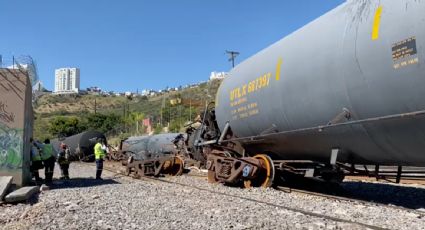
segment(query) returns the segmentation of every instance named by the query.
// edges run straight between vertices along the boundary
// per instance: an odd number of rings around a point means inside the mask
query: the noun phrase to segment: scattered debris
[[[9,194],[5,197],[5,201],[9,203],[24,202],[26,201],[35,194],[39,192],[40,189],[39,186],[32,186],[28,187],[23,187]]]
[[[50,190],[50,187],[44,184],[42,184],[40,188],[40,192],[44,192]]]
[[[2,201],[8,190],[10,186],[13,179],[13,177],[11,176],[0,176],[0,202]]]

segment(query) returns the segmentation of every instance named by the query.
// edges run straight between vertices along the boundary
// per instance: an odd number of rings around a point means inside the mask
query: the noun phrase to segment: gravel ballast
[[[92,179],[95,173],[94,164],[73,163],[70,170],[71,181],[56,181],[55,185],[26,204],[0,206],[0,228],[5,229],[367,229],[367,226],[358,223],[389,229],[425,229],[425,212],[396,209],[391,207],[351,201],[343,201],[296,193],[287,193],[271,189],[243,189],[227,187],[219,184],[208,184],[206,178],[185,176],[160,178],[165,181],[146,179],[136,180],[109,172],[104,170],[104,181],[99,182]],[[425,190],[425,187],[418,186],[412,192]],[[415,194],[405,194],[405,196],[414,198]],[[318,215],[308,215],[309,211]],[[55,176],[60,174],[56,171]]]

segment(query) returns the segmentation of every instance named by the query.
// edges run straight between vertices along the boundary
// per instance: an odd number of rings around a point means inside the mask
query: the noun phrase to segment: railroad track
[[[309,191],[308,190],[296,189],[291,187],[279,186],[278,186],[274,188],[276,189],[283,192],[290,193],[295,193],[313,196],[340,201],[354,202],[365,205],[372,205],[384,208],[389,208],[398,210],[411,212],[416,214],[422,217],[425,217],[425,212],[420,211],[399,206],[392,205],[388,205],[376,202],[371,201],[367,201],[360,199],[347,197],[339,195],[334,195],[317,192]]]
[[[304,215],[331,220],[336,222],[352,224],[364,227],[370,229],[378,230],[387,229],[382,227],[345,219],[327,215],[317,213],[305,210],[288,206],[277,204],[272,203],[264,201],[236,195],[229,194],[195,186],[173,181],[169,181],[161,178],[149,177],[142,177],[137,179],[148,181],[155,181],[163,183],[174,184],[179,186],[192,188],[201,191],[209,192],[215,194],[240,199],[265,205],[277,208],[281,208],[287,210],[304,214]],[[123,177],[134,179],[132,176],[128,176],[124,174],[121,170],[115,167],[111,167],[106,164],[104,166],[104,170],[114,173],[116,175],[120,175]],[[307,192],[302,190],[296,190],[292,189],[291,192],[303,193],[316,196],[320,196],[328,198],[337,199],[337,196],[328,196],[328,195],[311,192]],[[288,192],[282,187],[277,187],[276,189]],[[188,175],[190,176],[199,177],[203,177],[198,175]],[[356,202],[360,202],[354,199],[350,201]],[[341,200],[349,200],[348,198],[346,199],[338,199]],[[387,207],[392,207],[391,205]],[[386,207],[388,206],[382,205]]]
[[[299,189],[291,187],[285,186],[275,186],[274,189],[287,193],[295,193],[313,196],[325,198],[340,201],[354,202],[365,205],[369,205],[377,206],[385,208],[389,208],[398,210],[411,212],[416,214],[422,217],[425,217],[425,212],[409,208],[394,205],[390,205],[384,204],[378,202],[370,201],[352,197],[348,194],[334,195],[322,192],[317,192],[311,191],[307,189]],[[191,174],[184,174],[191,177],[206,178],[208,177],[205,175]],[[143,178],[165,182],[170,182],[159,178],[150,177],[143,177]],[[114,173],[117,173],[117,168],[113,169],[111,167],[109,171],[115,170]],[[135,178],[128,176],[133,179]],[[116,165],[119,167],[121,166]],[[125,176],[124,174],[120,173]]]
[[[322,192],[317,192],[306,189],[299,189],[287,186],[274,186],[273,188],[279,191],[287,193],[295,193],[313,196],[325,198],[340,201],[354,202],[365,205],[372,205],[385,208],[397,209],[398,210],[411,212],[416,214],[422,217],[425,217],[425,211],[420,211],[413,209],[395,205],[389,205],[377,202],[364,200],[362,199],[352,197],[351,195],[346,193],[338,195],[334,195]],[[194,177],[202,177],[206,178],[208,176],[204,175],[190,174],[186,174],[187,176]],[[355,180],[359,182],[369,181],[371,180]]]

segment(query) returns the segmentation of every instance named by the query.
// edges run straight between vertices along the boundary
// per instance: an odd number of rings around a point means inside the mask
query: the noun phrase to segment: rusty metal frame
[[[171,156],[166,156],[158,158],[151,159],[145,160],[133,160],[132,157],[128,158],[128,162],[125,164],[126,168],[126,174],[129,175],[133,172],[135,177],[148,176],[153,176],[157,177],[166,174],[177,176],[182,175],[183,171],[184,163],[183,159],[178,156],[173,155]]]
[[[207,161],[207,167],[206,165],[207,170],[215,172],[215,180],[222,183],[236,184],[243,179],[255,179],[258,175],[258,174],[261,169],[261,164],[260,160],[249,157],[238,158],[223,156],[221,156],[210,154]],[[244,169],[249,168],[249,172],[244,175]]]
[[[397,166],[397,170],[389,169],[382,169],[381,165],[375,165],[373,171],[369,169],[366,165],[362,165],[364,169],[360,169],[356,168],[354,164],[349,165],[341,163],[338,163],[338,166],[344,169],[347,176],[373,177],[375,177],[377,181],[380,180],[384,180],[396,183],[400,183],[401,179],[418,180],[423,180],[425,177],[425,168],[422,170],[403,170],[403,166]],[[395,181],[391,181],[391,179],[395,179]]]

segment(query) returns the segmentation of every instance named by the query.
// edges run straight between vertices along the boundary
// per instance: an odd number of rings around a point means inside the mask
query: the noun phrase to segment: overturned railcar
[[[98,138],[103,139],[106,143],[106,138],[104,134],[100,132],[96,131],[87,131],[69,137],[56,139],[52,140],[52,144],[54,148],[58,153],[60,146],[61,142],[65,144],[69,147],[71,155],[71,159],[73,160],[94,161],[94,146]]]
[[[175,133],[168,133],[166,134],[160,134],[148,136],[136,136],[128,138],[122,142],[122,151],[127,153],[131,155],[136,159],[144,160],[145,159],[161,157],[163,155],[172,154],[176,153],[177,149],[176,145],[174,142],[180,135],[183,139],[185,134]]]
[[[211,110],[204,117],[205,127],[216,132],[213,138],[204,137],[198,145],[209,152],[208,168],[211,181],[220,181],[230,183],[242,182],[247,186],[271,186],[277,169],[295,172],[302,171],[303,175],[340,180],[343,176],[343,164],[401,165],[425,166],[425,25],[425,1],[407,0],[358,1],[350,0],[236,66],[222,83],[217,94],[215,110]],[[214,128],[211,124],[217,124],[219,129]]]
[[[183,174],[184,164],[188,156],[185,145],[185,135],[180,133],[169,133],[165,134],[161,134],[149,136],[141,136],[131,137],[121,142],[121,148],[120,152],[126,156],[123,163],[126,165],[127,175],[134,172],[134,176],[158,176],[162,174],[179,175]]]

